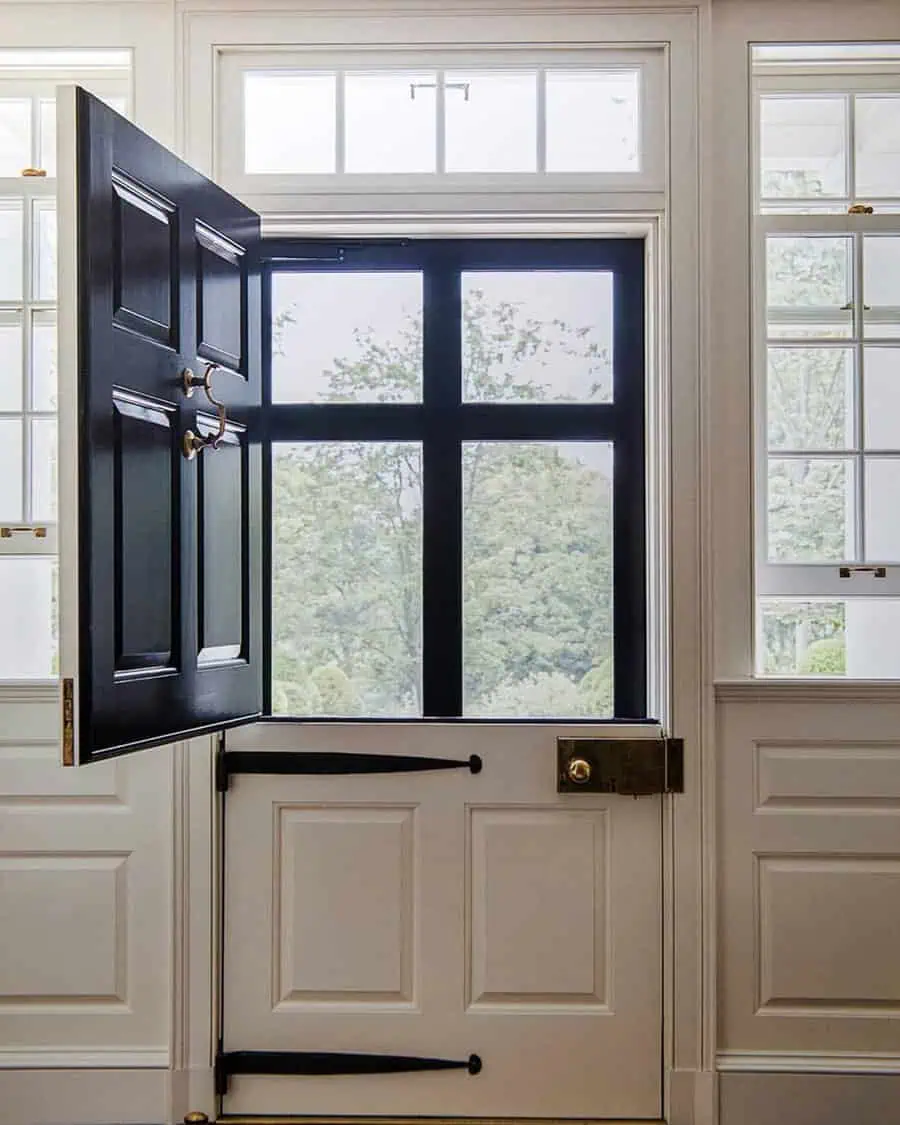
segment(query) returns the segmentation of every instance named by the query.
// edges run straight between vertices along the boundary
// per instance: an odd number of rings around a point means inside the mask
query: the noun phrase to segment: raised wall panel
[[[759,1068],[796,1066],[802,1071],[827,1058],[831,1069],[883,1068],[886,1057],[900,1060],[900,984],[896,955],[900,930],[900,703],[877,699],[829,698],[824,684],[821,699],[720,701],[717,747],[719,798],[717,821],[719,898],[718,1045],[723,1065],[748,1069],[758,1053]]]
[[[28,806],[44,809],[57,805],[63,808],[111,808],[127,804],[123,789],[122,772],[114,761],[98,763],[89,770],[63,770],[59,764],[59,747],[55,743],[0,738],[0,808],[11,807],[22,809]]]
[[[490,1004],[539,1005],[606,1005],[607,893],[608,834],[606,811],[580,811],[476,808],[471,811],[470,833],[471,953],[470,1003],[474,1006]]]
[[[756,747],[756,783],[757,804],[760,809],[799,808],[829,810],[833,807],[860,804],[873,807],[900,804],[900,746],[857,746],[785,745],[758,743]]]
[[[236,372],[245,372],[244,351],[244,335],[246,315],[246,269],[243,249],[221,234],[198,222],[196,226],[197,266],[197,355],[222,365]]]
[[[861,858],[764,856],[759,858],[760,1008],[829,1009],[829,1015],[853,1015],[864,1009],[886,1010],[899,1008],[900,992],[897,951],[900,940],[900,858]]]
[[[113,319],[118,325],[167,347],[177,348],[177,293],[173,291],[178,271],[173,267],[177,247],[174,208],[169,202],[116,171],[113,177],[114,205],[115,210],[113,260]]]
[[[199,640],[198,663],[205,664],[246,657],[247,630],[246,626],[247,496],[247,454],[244,428],[230,425],[215,452],[198,458],[198,548],[201,564],[198,569],[198,634]],[[198,419],[198,427],[203,434],[216,428],[209,419]]]
[[[0,915],[4,920],[3,956],[0,960],[0,1009],[51,1006],[124,1007],[127,1002],[127,927],[126,894],[127,854],[0,854]]]
[[[115,525],[115,666],[117,674],[170,668],[177,656],[175,652],[178,591],[174,579],[173,507],[176,503],[173,476],[173,412],[132,396],[114,395]],[[149,494],[157,498],[151,509],[140,500]],[[143,591],[140,599],[130,595],[133,590]]]
[[[415,881],[415,810],[411,807],[383,808],[276,806],[275,900],[273,946],[276,971],[274,1005],[365,1003],[380,1005],[409,1005],[413,1002]]]

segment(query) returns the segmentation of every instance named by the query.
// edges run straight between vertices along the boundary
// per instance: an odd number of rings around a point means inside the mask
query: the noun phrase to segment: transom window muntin
[[[408,341],[411,369],[421,360],[421,390],[400,401],[348,402],[343,383],[333,399],[286,402],[285,388],[266,408],[273,482],[272,707],[276,713],[313,713],[326,697],[340,700],[353,676],[334,661],[301,672],[308,687],[296,692],[297,666],[284,659],[285,631],[278,618],[294,616],[281,566],[299,541],[287,534],[285,460],[303,460],[307,470],[330,482],[369,461],[367,472],[393,472],[410,540],[421,543],[421,563],[406,586],[421,597],[421,615],[405,622],[421,642],[420,689],[373,712],[384,717],[643,718],[646,707],[643,418],[643,243],[636,240],[492,243],[464,240],[348,249],[342,262],[277,263],[270,272],[275,343],[269,394],[275,398],[279,363],[290,365],[290,342],[279,336],[286,314],[278,300],[298,277],[308,289],[317,278],[333,286],[335,278],[364,279],[381,271],[390,279],[417,279],[403,289],[407,296],[422,285],[421,337]],[[526,380],[524,400],[485,402],[464,398],[465,277],[541,274],[593,280],[602,274],[612,277],[612,360],[610,392],[598,401],[541,400]],[[491,678],[478,677],[478,653],[471,647],[486,617],[472,598],[498,596],[478,585],[477,573],[490,582],[491,557],[477,548],[478,527],[493,535],[491,516],[509,525],[492,549],[520,551],[515,532],[534,525],[535,500],[528,492],[528,472],[540,472],[534,487],[572,487],[578,502],[547,507],[537,536],[557,565],[599,567],[587,600],[608,614],[611,634],[601,669],[575,655],[571,672],[583,686],[580,697],[562,673],[543,677],[539,702],[526,674],[520,691],[481,691]],[[559,572],[560,591],[545,576],[530,579],[517,609],[514,587],[492,609],[505,623],[492,641],[502,648],[504,628],[525,636],[528,615],[537,601],[571,595],[572,577]],[[355,521],[344,538],[367,543],[369,553],[380,551],[369,515],[382,502],[376,498],[363,505],[365,524]],[[500,493],[477,504],[468,491],[474,457],[493,486],[506,482]],[[316,536],[322,531],[296,503],[292,519]],[[333,558],[343,542],[339,534],[318,556]],[[328,511],[334,513],[347,499],[334,492]],[[360,714],[361,700],[346,705],[343,714]],[[579,621],[573,626],[585,635],[596,623]],[[332,473],[322,476],[322,466],[337,456]],[[567,518],[580,528],[575,546]],[[315,588],[316,575],[304,572],[307,587]],[[545,672],[553,658],[535,664]]]

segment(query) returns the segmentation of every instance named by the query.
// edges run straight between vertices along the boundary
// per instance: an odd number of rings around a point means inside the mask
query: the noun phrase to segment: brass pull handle
[[[570,760],[567,766],[567,775],[570,781],[576,784],[586,784],[590,779],[592,771],[590,762],[582,758],[575,758]]]
[[[186,366],[181,373],[185,397],[192,397],[195,387],[202,387],[209,401],[217,409],[218,427],[214,434],[204,435],[196,434],[189,428],[185,433],[182,440],[182,453],[187,460],[191,460],[199,453],[208,448],[215,450],[219,445],[226,432],[227,422],[226,405],[214,397],[211,387],[212,374],[218,369],[218,364],[207,362],[203,376],[199,376]]]
[[[34,167],[27,167],[22,169],[21,174],[24,177],[39,178],[43,178],[47,176],[46,170]]]

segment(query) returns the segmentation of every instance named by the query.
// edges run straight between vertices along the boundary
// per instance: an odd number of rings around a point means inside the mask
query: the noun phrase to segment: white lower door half
[[[348,752],[483,760],[483,768],[367,775],[307,776],[235,774],[225,797],[224,1051],[341,1052],[483,1062],[477,1076],[464,1069],[339,1076],[232,1075],[223,1110],[232,1114],[658,1118],[661,1114],[661,798],[556,793],[556,736],[635,736],[635,729],[537,725],[265,724],[227,733],[227,751]]]

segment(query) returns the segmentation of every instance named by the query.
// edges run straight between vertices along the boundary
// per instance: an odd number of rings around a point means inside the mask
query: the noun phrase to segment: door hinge
[[[445,1071],[465,1071],[471,1076],[478,1076],[484,1067],[481,1057],[473,1053],[466,1059],[453,1059],[385,1054],[368,1054],[343,1052],[287,1051],[223,1051],[220,1047],[216,1055],[214,1066],[215,1095],[223,1098],[228,1092],[229,1079],[232,1075],[263,1076],[348,1076]]]
[[[624,738],[557,738],[558,762],[557,791],[561,793],[612,793],[637,797],[670,793],[682,793],[684,789],[684,744],[682,739],[663,737],[652,739]]]
[[[61,690],[62,712],[62,765],[67,767],[75,765],[74,698],[74,678],[65,676],[62,680]]]
[[[225,732],[223,731],[218,734],[214,763],[214,780],[216,792],[221,793],[227,792],[229,784],[229,776],[226,762],[225,739]]]

